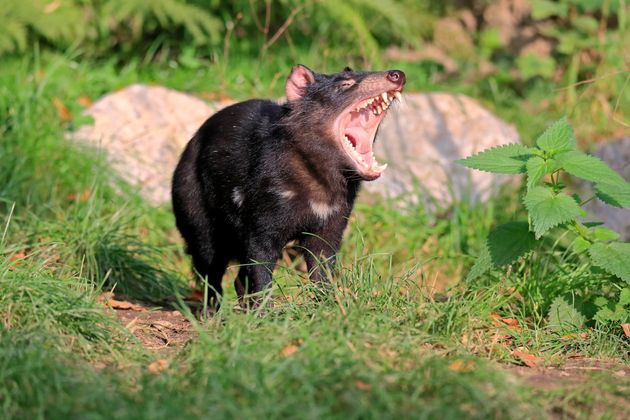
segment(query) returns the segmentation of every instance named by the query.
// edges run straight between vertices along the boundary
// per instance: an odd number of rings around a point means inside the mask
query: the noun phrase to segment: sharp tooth
[[[383,109],[380,105],[378,107],[377,105],[378,114],[382,113]]]
[[[377,165],[373,165],[371,169],[376,171],[377,172],[382,172],[387,168],[387,164],[379,165],[375,164]]]
[[[401,93],[399,91],[395,91],[394,93],[394,97],[400,101],[401,99]]]
[[[381,95],[381,96],[383,100],[383,101],[387,101],[387,92],[383,92]]]

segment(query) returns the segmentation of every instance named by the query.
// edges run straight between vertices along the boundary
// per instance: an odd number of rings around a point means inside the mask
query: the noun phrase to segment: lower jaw
[[[352,162],[352,172],[353,172],[359,175],[362,180],[367,181],[371,181],[376,179],[380,177],[382,173],[368,170],[367,168],[360,168],[356,162]]]

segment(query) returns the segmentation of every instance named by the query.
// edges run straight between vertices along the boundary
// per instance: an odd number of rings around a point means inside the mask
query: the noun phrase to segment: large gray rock
[[[379,161],[388,163],[388,168],[378,180],[366,184],[365,188],[370,192],[392,197],[416,192],[419,186],[426,193],[441,204],[449,204],[454,198],[474,201],[484,200],[509,177],[471,170],[455,164],[455,160],[471,155],[485,149],[503,144],[519,142],[519,136],[514,127],[505,123],[472,99],[463,95],[441,93],[413,94],[404,95],[402,103],[397,109],[391,108],[380,128],[375,153]]]
[[[467,96],[442,93],[420,94],[406,94],[399,109],[391,109],[380,130],[376,150],[379,160],[390,165],[379,180],[365,184],[367,189],[387,197],[416,191],[416,180],[432,196],[444,203],[451,202],[453,192],[457,198],[468,197],[474,200],[485,199],[491,191],[505,179],[497,175],[474,171],[455,165],[453,161],[490,147],[520,141],[516,130],[500,120]],[[71,137],[105,150],[112,168],[132,185],[137,187],[143,197],[156,205],[169,201],[171,177],[180,154],[188,141],[205,119],[229,102],[210,105],[197,98],[162,87],[136,84],[104,96],[84,112],[94,118],[94,124],[80,127]]]
[[[188,141],[203,122],[207,118],[218,109],[219,105],[212,106],[197,98],[164,87],[135,84],[105,96],[88,108],[84,113],[94,118],[94,125],[83,126],[71,136],[78,141],[85,141],[94,146],[105,150],[109,161],[113,168],[130,184],[139,188],[141,195],[152,203],[159,204],[170,200],[170,187],[171,177],[180,154]]]
[[[601,158],[624,177],[626,181],[630,182],[630,137],[626,137],[616,141],[612,141],[601,144],[594,153]],[[619,232],[622,240],[630,240],[630,209],[621,209],[606,205],[598,200],[594,200],[589,203],[588,210],[594,212],[599,219],[607,226]]]

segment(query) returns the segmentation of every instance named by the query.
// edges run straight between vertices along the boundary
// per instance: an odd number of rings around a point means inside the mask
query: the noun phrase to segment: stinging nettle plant
[[[486,244],[468,275],[467,280],[474,280],[494,267],[503,267],[513,263],[519,258],[533,251],[551,229],[559,227],[572,231],[576,237],[572,245],[575,252],[586,254],[594,265],[630,284],[630,243],[618,241],[619,235],[613,230],[601,227],[596,223],[586,223],[579,220],[589,214],[582,208],[586,203],[596,198],[609,205],[621,208],[630,208],[630,184],[600,159],[577,150],[577,142],[572,129],[565,116],[551,126],[536,140],[536,147],[528,147],[518,144],[510,144],[489,149],[456,162],[461,165],[483,171],[508,174],[527,173],[527,184],[523,202],[528,213],[528,221],[511,221],[496,228],[488,236]],[[565,185],[560,181],[562,172],[594,183],[595,195],[583,201],[577,194],[570,195],[565,192]]]

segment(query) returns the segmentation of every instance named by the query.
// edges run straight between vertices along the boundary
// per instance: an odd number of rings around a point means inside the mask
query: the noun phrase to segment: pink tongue
[[[371,158],[371,143],[365,128],[370,118],[370,114],[368,110],[364,108],[358,115],[354,113],[350,122],[346,127],[346,134],[349,134],[356,142],[355,148],[363,157],[365,161],[369,163],[367,157]]]
[[[355,143],[356,143],[355,148],[361,155],[370,154],[371,150],[371,146],[370,141],[366,132],[363,128],[359,127],[346,127],[345,133],[354,139]]]
[[[366,152],[368,153],[361,153],[361,157],[362,156],[364,161],[366,162],[368,166],[371,166],[373,162],[373,159],[370,151]]]

